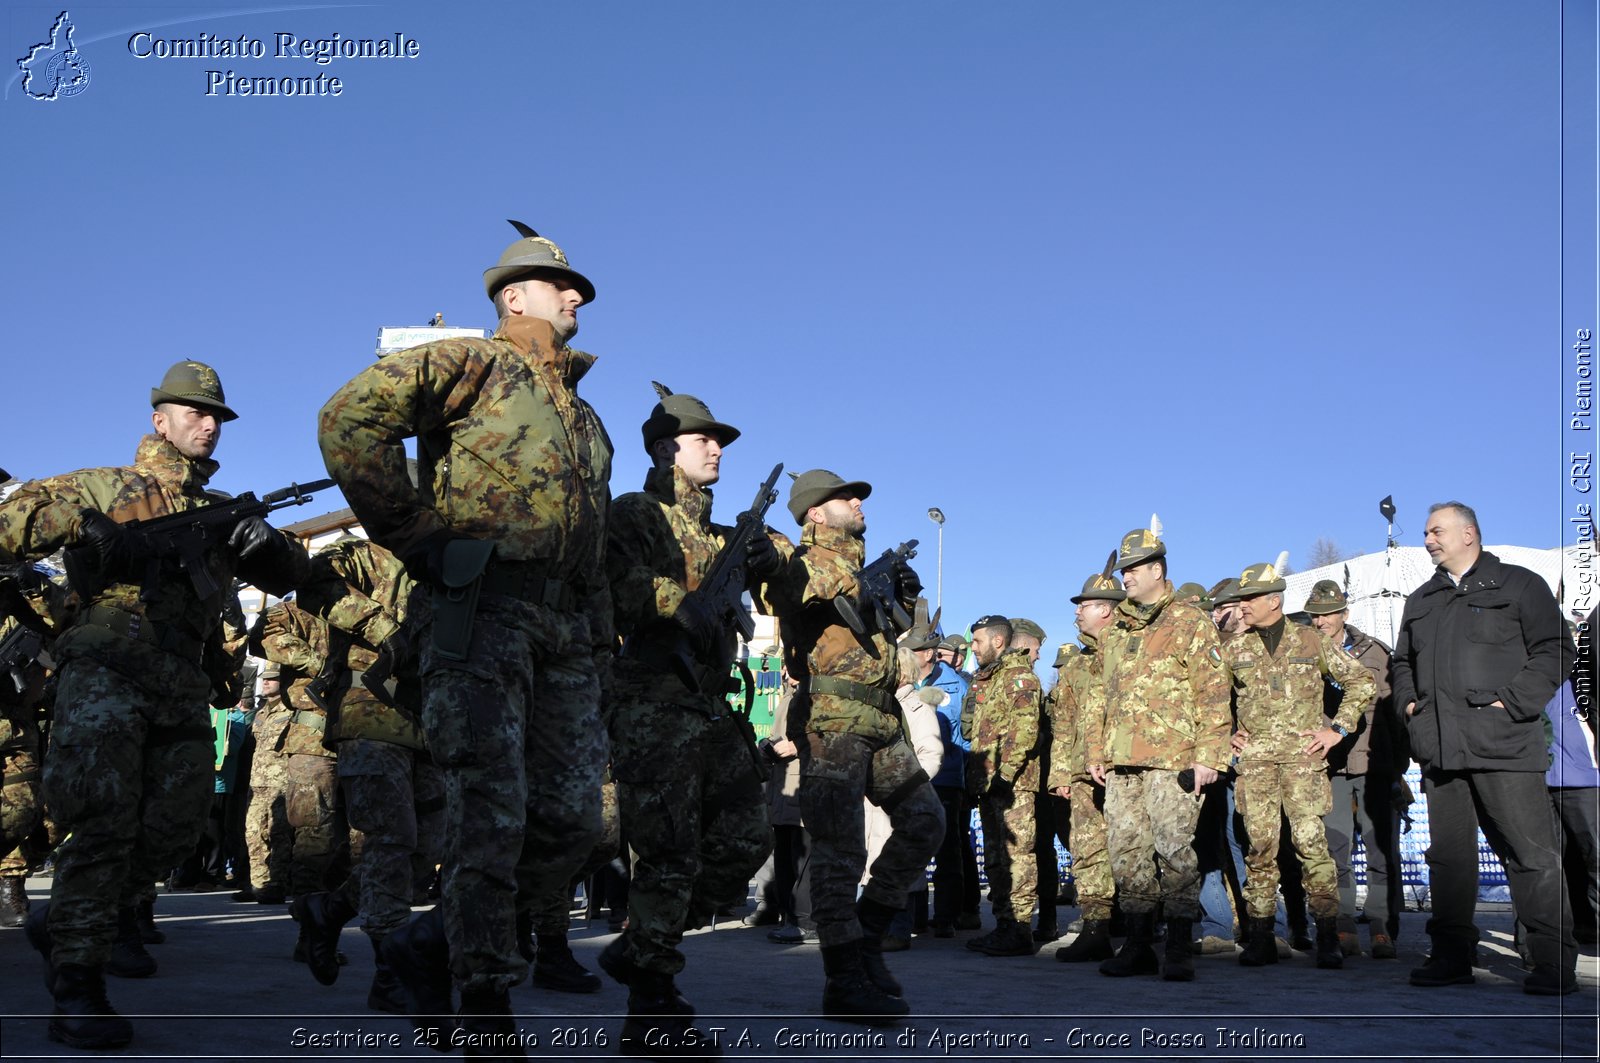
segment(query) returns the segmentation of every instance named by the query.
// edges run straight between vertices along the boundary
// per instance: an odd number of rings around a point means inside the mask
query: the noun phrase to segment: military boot
[[[900,997],[903,993],[903,988],[887,967],[882,957],[884,936],[897,910],[863,896],[857,903],[857,916],[863,932],[861,943],[862,966],[868,977],[878,989],[894,997]]]
[[[1071,944],[1057,950],[1055,955],[1057,961],[1070,963],[1108,960],[1114,953],[1109,933],[1109,920],[1084,919],[1081,932]]]
[[[1344,955],[1341,948],[1336,916],[1319,916],[1316,920],[1316,947],[1315,956],[1316,966],[1321,969],[1339,969],[1343,967]]]
[[[532,980],[535,985],[555,991],[571,993],[595,993],[603,986],[601,979],[578,962],[572,953],[565,933],[537,935],[536,957],[533,968]]]
[[[48,928],[48,917],[51,903],[47,900],[42,904],[32,907],[24,923],[24,930],[27,941],[44,959],[43,983],[47,992],[53,991],[53,970],[52,963],[53,941]]]
[[[144,944],[163,944],[166,940],[166,934],[154,925],[154,899],[147,899],[138,903],[136,910],[140,936]]]
[[[626,944],[627,934],[622,934],[608,944],[599,957],[599,964],[604,971],[621,985],[630,986],[639,969],[626,955]]]
[[[404,991],[406,1011],[422,1041],[437,1051],[446,1052],[452,1049],[449,1037],[453,1025],[451,996],[452,986],[448,965],[449,949],[440,910],[436,907],[415,917],[407,924],[384,939],[381,954]]]
[[[375,935],[370,938],[374,954],[375,972],[366,1003],[369,1009],[402,1016],[407,1014],[405,990],[383,956],[383,937]]]
[[[157,972],[157,962],[146,950],[139,931],[136,908],[131,905],[117,909],[117,934],[105,967],[106,973],[123,978],[147,978]]]
[[[1241,966],[1258,967],[1279,963],[1279,956],[1274,933],[1274,920],[1269,918],[1253,918],[1249,920],[1248,938],[1239,956],[1238,962]]]
[[[527,1058],[520,1041],[508,989],[462,989],[461,1007],[457,1017],[465,1056],[469,1058]]]
[[[826,978],[823,997],[823,1014],[828,1017],[875,1026],[890,1025],[911,1012],[905,1001],[882,990],[868,976],[863,966],[859,940],[825,947],[821,950]]]
[[[1126,937],[1121,948],[1115,955],[1101,963],[1099,969],[1102,974],[1114,977],[1121,977],[1158,974],[1160,969],[1160,962],[1151,944],[1154,917],[1152,912],[1125,912]]]
[[[54,970],[51,979],[51,992],[54,999],[54,1009],[48,1028],[49,1039],[80,1049],[124,1048],[134,1036],[131,1024],[113,1009],[107,998],[103,968],[77,964],[62,964]]]
[[[0,927],[9,928],[21,928],[25,923],[29,908],[25,887],[25,880],[23,876],[9,875],[0,878]]]
[[[339,941],[343,926],[358,913],[339,892],[313,892],[297,896],[291,908],[291,916],[300,926],[305,944],[306,962],[316,980],[322,985],[331,985],[336,982],[339,972]]]
[[[1195,977],[1195,968],[1192,948],[1193,918],[1168,917],[1167,930],[1161,974],[1164,981],[1192,981]]]
[[[628,1000],[628,1012],[619,1039],[619,1055],[657,1059],[698,1058],[717,1058],[722,1054],[711,1038],[691,1024],[695,1009],[676,989],[672,976],[638,968],[633,975]]]
[[[1023,923],[1013,919],[1004,919],[999,921],[995,932],[968,945],[990,956],[1030,956],[1035,953],[1037,946],[1027,923]]]

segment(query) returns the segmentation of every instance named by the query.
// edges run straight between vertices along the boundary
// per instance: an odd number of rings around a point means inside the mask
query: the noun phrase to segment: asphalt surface
[[[1596,1057],[1600,1010],[1595,949],[1583,950],[1579,992],[1560,998],[1526,996],[1504,905],[1480,913],[1482,963],[1475,985],[1425,990],[1408,985],[1407,974],[1426,952],[1425,913],[1405,913],[1398,962],[1351,958],[1341,971],[1319,971],[1306,953],[1267,969],[1242,969],[1231,955],[1197,957],[1198,978],[1192,983],[1103,977],[1094,966],[1057,964],[1051,944],[1032,957],[991,958],[962,947],[976,932],[945,940],[918,936],[909,951],[889,956],[914,1015],[897,1026],[876,1030],[820,1018],[821,962],[816,945],[779,946],[768,942],[765,931],[728,922],[691,934],[684,944],[690,966],[677,982],[730,1059],[1075,1059],[1118,1058],[1475,1060]],[[346,928],[343,946],[351,961],[333,987],[323,987],[290,958],[296,930],[284,907],[232,903],[229,893],[162,894],[155,911],[167,943],[150,947],[161,968],[147,980],[108,979],[111,1002],[135,1024],[135,1040],[121,1052],[89,1053],[67,1049],[46,1037],[51,998],[41,983],[42,962],[19,930],[0,930],[0,1055],[8,1059],[295,1060],[312,1058],[439,1059],[442,1055],[417,1044],[408,1021],[364,1008],[372,967],[370,947],[357,927]],[[563,995],[523,984],[512,991],[528,1055],[535,1058],[614,1056],[627,990],[608,981],[595,995]],[[575,954],[589,969],[612,934],[577,917],[571,934]],[[46,897],[49,879],[30,879],[30,898]]]

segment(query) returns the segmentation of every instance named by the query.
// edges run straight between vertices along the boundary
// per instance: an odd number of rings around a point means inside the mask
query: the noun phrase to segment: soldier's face
[[[1011,648],[1015,649],[1019,648],[1027,651],[1031,663],[1037,663],[1042,644],[1035,637],[1024,635],[1015,635],[1012,640]]]
[[[1282,617],[1282,597],[1279,593],[1260,595],[1242,600],[1238,605],[1246,625],[1251,628],[1269,627]]]
[[[1105,627],[1112,611],[1110,604],[1103,600],[1089,599],[1079,603],[1076,607],[1075,618],[1079,631],[1090,636],[1095,636]]]
[[[583,304],[583,296],[565,280],[536,277],[515,282],[503,289],[503,301],[509,314],[533,317],[548,321],[552,325],[559,343],[567,343],[578,331],[577,308]]]
[[[1341,636],[1345,625],[1346,611],[1342,611],[1334,613],[1319,615],[1314,615],[1310,618],[1313,626],[1324,635],[1334,639]]]
[[[827,500],[809,511],[821,518],[816,521],[827,527],[841,530],[857,535],[864,533],[866,526],[861,500],[854,497],[835,497]]]
[[[169,403],[164,403],[152,412],[152,424],[155,432],[170,443],[184,456],[192,460],[210,459],[220,439],[221,422],[215,413],[198,407]]]
[[[720,460],[722,448],[718,438],[702,433],[686,433],[675,437],[676,450],[674,456],[674,464],[685,473],[690,482],[701,488],[717,483],[720,476]]]
[[[984,667],[997,660],[1003,650],[1004,640],[998,629],[981,629],[973,633],[970,648],[979,666]]]
[[[1139,604],[1151,604],[1159,598],[1164,588],[1164,570],[1160,568],[1158,560],[1152,560],[1120,570],[1127,597]]]

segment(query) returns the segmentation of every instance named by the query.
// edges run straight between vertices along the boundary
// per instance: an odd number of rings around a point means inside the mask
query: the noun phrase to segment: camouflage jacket
[[[970,749],[965,767],[969,791],[978,785],[985,789],[997,776],[1011,782],[1018,791],[1038,791],[1040,784],[1040,722],[1042,711],[1041,688],[1026,650],[1008,650],[995,661],[977,671],[969,687],[966,702],[971,708]]]
[[[789,553],[787,543],[779,543],[780,552],[790,554],[785,569],[766,584],[766,600],[779,621],[786,668],[800,686],[788,718],[788,734],[792,739],[807,731],[856,733],[888,742],[901,731],[898,704],[893,696],[899,681],[894,639],[878,631],[857,636],[841,619],[833,603],[834,597],[859,593],[857,579],[865,557],[865,541],[849,532],[808,523],[802,533],[800,545]],[[809,682],[813,676],[850,681],[872,691],[872,702],[836,694],[810,691]]]
[[[370,537],[401,558],[430,535],[445,528],[495,543],[498,561],[548,561],[552,578],[572,585],[589,620],[591,641],[605,676],[613,646],[612,610],[604,562],[612,445],[592,407],[577,395],[576,386],[595,360],[591,355],[555,345],[553,328],[545,320],[508,316],[491,339],[446,339],[386,356],[344,385],[321,409],[319,440],[326,466]],[[409,483],[403,439],[417,436],[419,487]]]
[[[1329,770],[1337,774],[1364,775],[1371,771],[1401,773],[1406,765],[1395,765],[1404,746],[1401,730],[1394,712],[1389,674],[1391,651],[1383,642],[1347,624],[1344,630],[1344,649],[1367,669],[1375,683],[1375,698],[1371,706],[1361,715],[1355,728],[1328,756]],[[1325,685],[1324,714],[1329,720],[1334,719],[1344,698],[1344,690],[1332,682]]]
[[[283,602],[270,607],[262,618],[258,642],[261,653],[267,660],[279,664],[282,689],[279,698],[293,710],[293,716],[276,747],[285,754],[334,755],[321,744],[327,725],[326,712],[314,701],[307,688],[323,668],[328,650],[328,628],[324,621],[300,608],[293,602]]]
[[[381,645],[404,627],[409,596],[415,584],[398,560],[383,547],[354,536],[342,537],[312,558],[312,576],[301,588],[297,600],[300,608],[317,616],[329,627],[329,646],[334,646],[333,632],[345,636],[337,641],[344,650],[347,673],[343,680],[337,722],[330,740],[370,739],[416,749],[425,747],[419,723],[420,693],[414,652],[407,660],[396,662],[396,676],[401,680],[400,707],[390,706],[371,693],[360,681],[360,674],[376,662]]]
[[[83,605],[78,622],[57,640],[54,652],[59,663],[86,657],[133,682],[164,702],[188,702],[202,711],[212,685],[201,668],[201,648],[214,638],[219,640],[224,591],[230,586],[236,562],[230,550],[214,550],[205,560],[222,593],[201,601],[187,573],[176,563],[163,563],[155,588],[134,582],[112,583]],[[220,466],[211,459],[189,460],[163,438],[151,433],[140,440],[132,466],[81,470],[24,484],[0,506],[0,564],[39,559],[77,541],[83,509],[99,510],[120,523],[195,509],[218,501],[204,487]],[[167,650],[151,639],[164,639]]]
[[[1089,780],[1086,751],[1091,720],[1103,720],[1105,702],[1103,685],[1099,672],[1098,638],[1080,634],[1083,650],[1070,657],[1060,670],[1059,680],[1045,703],[1051,724],[1052,743],[1050,748],[1048,790],[1069,786],[1072,782]]]
[[[1238,727],[1250,734],[1239,759],[1283,763],[1322,759],[1302,752],[1308,740],[1301,732],[1319,730],[1327,724],[1323,714],[1324,679],[1337,681],[1346,693],[1334,722],[1353,731],[1358,718],[1372,703],[1375,685],[1367,669],[1315,629],[1286,621],[1276,652],[1268,653],[1260,630],[1248,630],[1227,637],[1222,644],[1223,660],[1237,694]]]
[[[730,530],[710,522],[713,494],[692,484],[676,466],[652,470],[647,476],[644,490],[615,498],[607,531],[607,560],[617,633],[624,638],[650,637],[650,629],[671,618],[687,594],[698,587]],[[703,693],[692,693],[674,671],[662,671],[627,655],[614,662],[615,693],[620,698],[644,699],[707,711],[716,709],[715,701]],[[737,638],[731,629],[724,635],[731,644]]]
[[[1221,771],[1229,765],[1231,729],[1228,679],[1222,663],[1218,631],[1208,616],[1193,605],[1173,601],[1173,590],[1169,581],[1162,597],[1151,606],[1141,606],[1130,599],[1119,603],[1109,626],[1102,631],[1099,649],[1105,700],[1103,721],[1091,718],[1088,725],[1090,763],[1181,770],[1197,762]]]

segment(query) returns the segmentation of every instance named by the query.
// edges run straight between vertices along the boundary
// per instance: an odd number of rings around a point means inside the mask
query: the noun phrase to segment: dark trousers
[[[815,929],[812,911],[809,865],[811,850],[810,836],[802,825],[775,825],[772,886],[774,902],[784,925]]]
[[[1035,814],[1035,854],[1037,865],[1037,898],[1039,906],[1038,922],[1041,929],[1054,929],[1057,925],[1055,909],[1060,891],[1060,867],[1055,843],[1059,837],[1064,847],[1069,846],[1070,802],[1050,792],[1040,791],[1036,796]]]
[[[1427,852],[1433,913],[1426,926],[1438,957],[1470,963],[1480,937],[1474,920],[1479,884],[1477,834],[1479,827],[1504,865],[1518,919],[1527,927],[1529,953],[1534,965],[1571,973],[1575,966],[1576,952],[1562,880],[1561,857],[1553,837],[1552,820],[1543,772],[1474,770],[1450,771],[1428,768],[1422,775],[1428,808],[1431,843]]]
[[[966,869],[971,849],[968,837],[968,818],[965,812],[966,800],[962,787],[936,786],[935,791],[945,815],[945,832],[935,858],[933,877],[932,923],[936,927],[953,927],[957,916],[962,909],[968,880]],[[975,872],[971,880],[976,888]]]
[[[1600,919],[1600,789],[1589,787],[1562,787],[1549,790],[1555,821],[1555,838],[1565,855],[1564,866],[1575,929],[1582,926],[1586,940],[1595,941],[1597,919]]]

